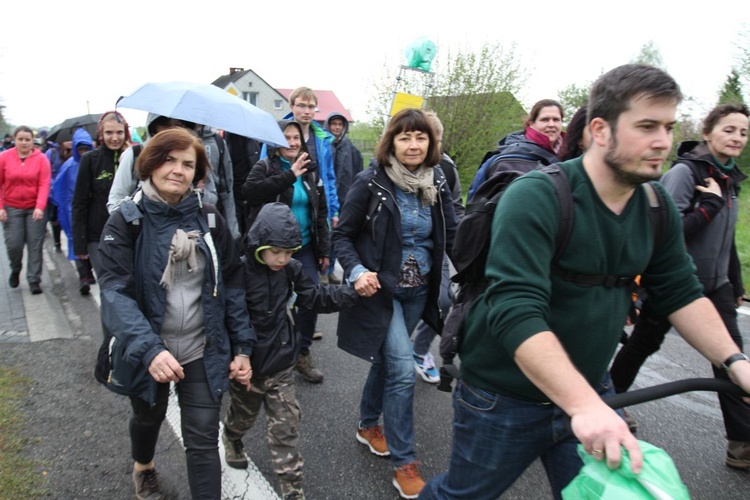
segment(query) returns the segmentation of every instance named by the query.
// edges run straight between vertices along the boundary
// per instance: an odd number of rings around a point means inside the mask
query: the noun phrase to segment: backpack
[[[452,390],[452,379],[460,379],[460,374],[453,362],[456,355],[460,353],[464,318],[474,303],[487,287],[488,283],[484,275],[490,248],[490,237],[494,214],[502,195],[511,182],[525,173],[514,171],[504,171],[488,179],[477,189],[474,199],[468,204],[464,217],[457,226],[453,248],[455,275],[450,279],[459,285],[459,290],[451,310],[445,319],[441,335],[440,352],[443,362],[440,369],[441,381],[437,389],[448,392]],[[557,264],[567,248],[573,227],[574,211],[572,195],[566,174],[556,163],[548,166],[541,166],[536,169],[548,175],[555,188],[560,208],[560,224],[557,231],[551,272],[562,279],[586,286],[633,287],[637,276],[614,276],[581,274],[562,269]],[[651,182],[642,184],[646,193],[650,209],[649,214],[654,237],[654,253],[661,245],[667,224],[666,203],[660,190]]]
[[[536,156],[522,153],[516,153],[500,154],[497,149],[486,154],[470,185],[467,195],[467,200],[472,201],[478,189],[488,178],[487,174],[499,161],[504,160],[517,159],[526,162],[541,162],[542,160]]]

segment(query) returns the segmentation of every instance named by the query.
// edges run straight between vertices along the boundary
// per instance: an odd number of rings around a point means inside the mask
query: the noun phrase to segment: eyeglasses
[[[312,111],[314,111],[317,107],[317,105],[296,104],[295,104],[294,106],[304,110],[305,109]]]

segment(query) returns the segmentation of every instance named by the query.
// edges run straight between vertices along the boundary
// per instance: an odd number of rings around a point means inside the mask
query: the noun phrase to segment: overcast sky
[[[382,81],[386,64],[393,79],[404,60],[403,51],[415,38],[425,35],[438,45],[438,59],[451,47],[474,48],[485,42],[515,43],[530,76],[527,87],[518,97],[527,107],[538,99],[557,97],[557,91],[572,83],[585,85],[610,68],[633,60],[643,45],[652,39],[660,50],[667,68],[689,96],[695,99],[700,113],[710,109],[738,54],[739,33],[750,32],[750,10],[746,0],[711,2],[640,0],[616,2],[582,0],[514,2],[478,0],[411,2],[388,0],[366,1],[285,1],[231,0],[208,2],[158,0],[135,2],[37,0],[33,2],[4,2],[0,35],[0,99],[6,119],[14,125],[51,126],[70,116],[112,109],[119,95],[127,95],[146,82],[175,80],[210,83],[233,67],[252,69],[276,89],[303,86],[334,91],[356,120],[364,120],[372,81]],[[144,114],[122,109],[133,125],[142,125]]]

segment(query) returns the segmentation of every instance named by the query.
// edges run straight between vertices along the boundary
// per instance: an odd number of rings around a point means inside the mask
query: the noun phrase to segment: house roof
[[[336,112],[341,114],[350,122],[354,121],[350,114],[336,96],[333,91],[327,90],[314,90],[315,94],[318,100],[318,107],[314,116],[314,120],[323,123],[331,113]],[[289,98],[294,89],[275,89],[289,101]]]
[[[273,89],[273,87],[261,77],[251,69],[245,70],[238,68],[233,72],[234,68],[230,68],[230,73],[221,76],[212,82],[212,84],[220,88],[225,89],[232,83],[236,82],[246,75],[251,73],[264,83],[270,88],[279,93],[278,89]],[[281,96],[286,98],[288,96]]]

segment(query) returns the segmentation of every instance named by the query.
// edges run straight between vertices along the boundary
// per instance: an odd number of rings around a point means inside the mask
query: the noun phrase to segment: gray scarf
[[[390,156],[389,161],[392,165],[384,170],[393,183],[407,193],[415,193],[420,197],[423,204],[431,206],[435,204],[437,195],[437,189],[434,184],[434,168],[420,165],[418,169],[413,172],[410,171],[397,160],[394,156]]]
[[[181,229],[177,229],[172,239],[168,256],[168,261],[159,285],[168,290],[172,285],[174,280],[174,264],[179,261],[187,260],[188,269],[193,270],[197,268],[196,252],[198,240],[200,239],[200,232],[196,230],[186,232]],[[153,201],[158,202],[167,203],[165,199],[158,193],[151,183],[149,178],[143,182],[142,188],[144,195]],[[191,186],[182,199],[191,194],[193,190]]]

